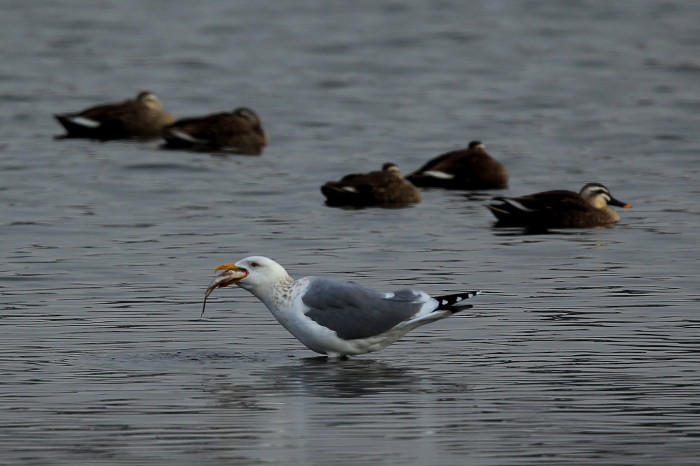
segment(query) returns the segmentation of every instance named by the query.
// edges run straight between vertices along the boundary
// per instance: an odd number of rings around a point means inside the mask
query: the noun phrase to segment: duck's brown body
[[[94,106],[80,112],[60,114],[55,115],[56,120],[65,128],[66,134],[61,138],[84,138],[106,140],[133,138],[154,138],[159,136],[163,127],[176,121],[174,116],[163,109],[160,100],[152,93],[143,90],[135,99],[126,100],[122,102]]]
[[[416,203],[420,201],[420,194],[416,187],[405,180],[395,164],[386,163],[381,171],[375,171],[363,174],[352,174],[344,176],[340,181],[330,181],[321,186],[321,191],[327,199],[327,204],[335,206],[358,206],[356,207],[379,205],[377,206],[398,207]]]
[[[545,229],[552,228],[584,228],[608,225],[619,221],[619,215],[610,205],[626,208],[631,206],[616,199],[610,195],[609,190],[599,183],[589,183],[582,188],[581,193],[564,190],[556,190],[543,192],[517,197],[502,197],[494,198],[494,202],[486,207],[498,218],[497,226],[520,226]]]
[[[410,181],[415,185],[421,187],[435,187],[449,189],[477,190],[486,189],[507,189],[509,176],[504,164],[494,159],[487,153],[483,144],[478,141],[472,141],[466,149],[457,150],[445,153],[429,161],[419,169],[406,177]]]
[[[246,153],[260,153],[262,149],[267,143],[267,136],[256,113],[249,108],[239,108],[231,112],[224,112],[198,117],[181,119],[165,128],[162,134],[168,148],[211,149],[237,149]]]

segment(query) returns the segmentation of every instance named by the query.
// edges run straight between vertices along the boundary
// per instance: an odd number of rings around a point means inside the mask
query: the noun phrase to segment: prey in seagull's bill
[[[313,276],[294,280],[280,264],[264,256],[252,256],[234,263],[219,265],[216,270],[223,270],[212,282],[205,292],[205,300],[215,289],[235,284],[247,290],[265,304],[277,320],[302,343],[313,351],[333,357],[340,357],[377,351],[395,342],[409,331],[426,324],[448,317],[457,312],[472,307],[462,301],[479,294],[478,290],[433,297],[422,291],[414,289],[403,289],[392,292],[382,292],[353,283]]]
[[[200,318],[204,313],[207,298],[215,289],[231,285],[236,283],[241,279],[247,276],[248,273],[243,269],[238,268],[233,264],[222,264],[214,270],[225,270],[215,278],[206,290],[202,310]]]

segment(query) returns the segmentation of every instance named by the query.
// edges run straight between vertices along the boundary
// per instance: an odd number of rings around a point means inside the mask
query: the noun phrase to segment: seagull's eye
[[[251,262],[250,265],[253,268],[257,268],[261,265],[259,263],[255,262]]]

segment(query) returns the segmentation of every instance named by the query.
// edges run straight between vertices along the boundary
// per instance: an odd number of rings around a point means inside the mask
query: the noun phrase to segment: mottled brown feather
[[[420,194],[416,187],[405,180],[395,164],[386,163],[381,171],[374,171],[362,174],[352,174],[344,176],[340,181],[330,181],[321,186],[321,191],[327,199],[327,204],[335,206],[372,206],[399,207],[414,204],[420,201]]]
[[[54,115],[56,119],[66,130],[66,134],[61,138],[86,138],[104,140],[121,139],[134,137],[139,138],[154,138],[159,136],[163,127],[176,121],[174,116],[163,109],[160,100],[153,94],[147,91],[141,91],[136,98],[116,103],[103,104],[89,108],[79,112]],[[94,122],[95,126],[88,126],[81,124],[81,119],[86,119]]]
[[[165,128],[162,133],[166,143],[166,147],[173,148],[216,149],[234,148],[247,149],[258,152],[268,143],[267,136],[256,113],[247,108],[239,108],[231,112],[223,112],[204,116],[181,119]]]
[[[420,168],[406,177],[410,181],[415,185],[421,187],[436,187],[450,189],[507,189],[509,176],[505,165],[491,157],[479,141],[472,141],[467,148],[445,153],[429,161]],[[429,172],[441,172],[447,175],[452,175],[450,179],[434,176]]]
[[[498,197],[493,200],[498,201],[486,206],[498,219],[497,226],[520,226],[545,229],[552,228],[584,228],[608,225],[619,221],[619,215],[608,203],[625,207],[629,206],[612,197],[604,186],[597,183],[592,183],[585,185],[580,194],[572,191],[564,190],[554,190],[516,197]],[[601,191],[587,198],[582,195],[590,185],[596,187]],[[602,192],[609,197],[610,201],[600,197]],[[602,207],[596,207],[594,203],[601,203]],[[524,209],[519,208],[517,204],[521,205]]]

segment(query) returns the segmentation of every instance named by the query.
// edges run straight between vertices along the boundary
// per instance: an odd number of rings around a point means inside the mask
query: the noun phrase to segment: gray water
[[[700,5],[697,1],[389,1],[318,2],[299,0],[264,2],[5,0],[0,5],[0,188],[2,260],[0,267],[0,461],[4,464],[614,464],[696,464],[700,455],[699,241]],[[318,275],[350,280],[387,291],[410,285],[434,294],[483,289],[472,309],[419,329],[383,351],[343,361],[326,361],[303,347],[280,327],[261,303],[241,289],[225,288],[212,295],[204,318],[199,318],[203,293],[216,265],[256,253],[276,258],[293,276]],[[615,227],[528,235],[518,230],[496,228],[484,204],[495,192],[424,191],[423,202],[413,208],[348,210],[326,207],[318,188],[323,182],[394,161],[407,172],[442,152],[464,146],[476,138],[511,171],[511,196],[549,189],[579,189],[586,181],[602,181],[616,197],[633,205]],[[50,115],[134,96],[141,88],[156,92],[175,115],[192,116],[248,105],[261,115],[271,144],[257,157],[158,150],[158,142],[100,142],[52,139],[62,132]]]

